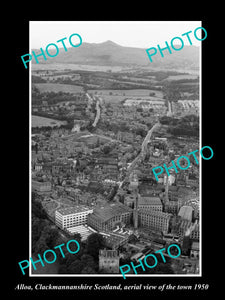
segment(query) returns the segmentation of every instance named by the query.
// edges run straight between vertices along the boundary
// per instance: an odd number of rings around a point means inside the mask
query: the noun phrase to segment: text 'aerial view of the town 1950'
[[[200,66],[201,42],[195,38],[193,31],[202,24],[196,21],[175,22],[105,21],[50,22],[32,21],[30,25],[30,51],[39,55],[30,64],[31,85],[30,90],[31,111],[30,122],[31,129],[30,136],[31,150],[30,169],[31,195],[30,200],[31,210],[31,247],[30,251],[33,261],[38,260],[47,249],[54,249],[57,256],[53,263],[45,263],[53,261],[52,252],[46,253],[44,265],[37,263],[31,268],[31,276],[48,274],[74,276],[115,276],[123,278],[123,271],[129,277],[164,275],[173,276],[201,275],[201,238],[200,171],[199,164],[201,157],[199,153],[201,100],[201,73]],[[184,45],[181,50],[181,38],[176,41],[180,50],[174,50],[176,43],[171,46],[170,41],[175,37],[182,37]],[[69,240],[76,240],[79,249],[75,251],[72,244],[65,249]],[[146,49],[151,47],[158,51],[150,58]],[[55,43],[59,47],[49,46],[47,55],[45,51],[46,45]],[[183,33],[190,32],[191,45]]]

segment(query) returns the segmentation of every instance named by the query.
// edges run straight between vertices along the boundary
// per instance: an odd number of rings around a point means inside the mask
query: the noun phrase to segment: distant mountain
[[[53,58],[47,57],[47,62],[40,58],[40,63],[50,64],[53,63],[82,64],[88,65],[123,66],[143,66],[148,67],[181,68],[198,68],[199,64],[199,48],[195,46],[185,46],[181,51],[174,51],[172,48],[172,55],[166,49],[164,52],[164,59],[158,52],[153,58],[153,62],[151,63],[144,48],[129,47],[121,46],[111,41],[107,41],[102,43],[82,43],[82,45],[77,48],[70,47],[66,53],[63,49],[60,49],[58,56]],[[37,53],[41,51],[37,49]]]

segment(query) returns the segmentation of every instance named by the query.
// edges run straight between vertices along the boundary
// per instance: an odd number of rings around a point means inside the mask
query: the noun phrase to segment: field
[[[41,93],[46,92],[64,92],[76,94],[82,92],[83,92],[83,88],[81,86],[65,84],[51,83],[38,83],[34,85],[39,89],[39,90]]]
[[[107,104],[107,102],[112,103],[117,103],[123,101],[124,99],[129,97],[130,98],[135,97],[133,98],[142,97],[149,97],[149,94],[154,92],[155,94],[155,96],[151,96],[151,100],[162,100],[163,98],[163,94],[161,91],[153,90],[142,89],[122,90],[112,90],[108,89],[106,90],[88,90],[88,93],[90,93],[93,95],[98,95],[104,99]]]
[[[83,65],[77,64],[51,63],[52,64],[43,63],[35,64],[37,63],[32,63],[32,71],[52,70],[57,70],[57,71],[61,70],[61,71],[65,70],[70,71],[68,70],[74,71],[78,70],[93,71],[103,71],[108,72],[106,71],[118,72],[131,69],[132,71],[132,68],[125,67],[121,66],[115,66],[93,65],[89,65],[81,64]]]
[[[169,77],[165,79],[169,81],[172,80],[183,80],[181,79],[192,80],[197,79],[198,77],[197,75],[185,74],[183,75],[173,75],[167,76]]]
[[[64,121],[60,121],[52,119],[39,116],[32,115],[32,127],[45,127],[50,126],[52,127],[57,125],[58,126],[63,125],[61,124],[66,124],[66,122]]]

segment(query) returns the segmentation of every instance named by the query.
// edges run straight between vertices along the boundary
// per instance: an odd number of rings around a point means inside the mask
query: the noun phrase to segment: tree
[[[48,246],[46,244],[45,239],[41,236],[37,243],[36,243],[34,251],[35,254],[39,254],[42,255],[48,248]]]
[[[73,234],[71,239],[76,240],[80,245],[81,243],[81,234],[79,233],[75,233]]]
[[[136,112],[143,112],[143,111],[142,107],[138,107],[136,110],[138,111]]]
[[[98,258],[99,250],[103,248],[104,248],[104,241],[103,236],[97,233],[92,233],[94,234],[89,235],[87,239],[87,250],[88,254],[89,254],[94,257],[93,258],[97,259]]]
[[[41,235],[43,228],[47,225],[47,221],[39,218],[35,216],[32,216],[32,252],[35,251],[37,241],[38,241]]]
[[[104,154],[109,154],[110,150],[111,152],[111,147],[108,145],[104,145],[103,150]]]
[[[45,236],[45,241],[48,247],[50,248],[54,248],[56,246],[56,242],[58,238],[59,234],[58,230],[54,228],[46,228],[43,232],[42,234],[44,238]]]
[[[172,86],[171,86],[168,85],[163,88],[164,97],[166,100],[173,101],[177,102],[177,101],[181,99],[182,96],[180,91],[176,88]]]
[[[145,268],[145,273],[152,274],[173,274],[174,272],[171,266],[171,258],[169,257],[165,257],[166,262],[163,262],[162,259],[161,255],[157,254],[154,253],[157,259],[157,265],[153,268]],[[155,261],[152,257],[148,257],[146,261],[149,266],[154,265]]]
[[[60,264],[58,269],[58,273],[61,274],[67,274],[67,269],[66,265],[61,264],[63,265]]]
[[[140,137],[145,137],[147,133],[147,132],[144,128],[140,127],[139,127],[137,128],[136,128],[135,132],[137,133],[135,134],[142,136]]]
[[[85,268],[88,268],[94,270],[97,268],[96,263],[91,255],[87,254],[83,254],[81,257],[81,263],[82,261],[85,265]]]
[[[94,274],[97,272],[95,270],[90,267],[86,266],[82,269],[81,274]]]
[[[68,267],[67,265],[67,273],[72,274],[80,274],[82,270],[85,266],[85,264],[78,259],[74,260]]]
[[[37,201],[36,198],[36,194],[34,193],[32,193],[32,216],[35,216],[41,219],[46,219],[47,217],[47,215],[45,211],[42,206],[41,202]]]

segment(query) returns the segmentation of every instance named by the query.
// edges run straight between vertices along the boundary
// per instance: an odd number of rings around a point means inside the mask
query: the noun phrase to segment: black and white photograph
[[[210,291],[210,282],[206,279],[206,246],[210,247],[210,234],[204,225],[209,219],[211,206],[207,198],[211,192],[211,186],[204,184],[203,176],[215,176],[209,170],[215,162],[217,151],[214,141],[206,137],[206,101],[203,56],[205,60],[204,44],[209,43],[212,32],[207,24],[198,19],[187,21],[66,21],[28,20],[29,35],[28,48],[18,54],[21,74],[27,74],[27,102],[29,121],[26,125],[29,157],[26,164],[26,184],[30,188],[24,197],[24,213],[26,232],[23,238],[26,251],[19,250],[16,266],[19,278],[14,280],[14,294],[29,290],[40,295],[44,293],[69,293],[75,296],[77,292],[102,292],[109,291],[119,293],[141,291],[150,295],[180,292],[184,294]]]
[[[71,240],[79,242],[79,251],[73,255],[67,251],[64,258],[58,249],[54,251],[57,258],[54,263],[50,263],[55,257],[52,252],[46,253],[46,261],[31,265],[30,275],[59,274],[98,276],[148,276],[164,274],[169,275],[201,275],[201,223],[200,178],[199,166],[201,158],[200,152],[201,78],[200,66],[201,44],[208,34],[199,22],[30,22],[30,44],[33,55],[31,62],[31,187],[31,256],[34,261],[48,249]],[[151,56],[151,63],[145,50],[151,45],[158,53]],[[206,150],[201,153],[207,157],[212,154]],[[42,52],[45,48],[50,57]],[[55,42],[63,38],[63,43]]]

